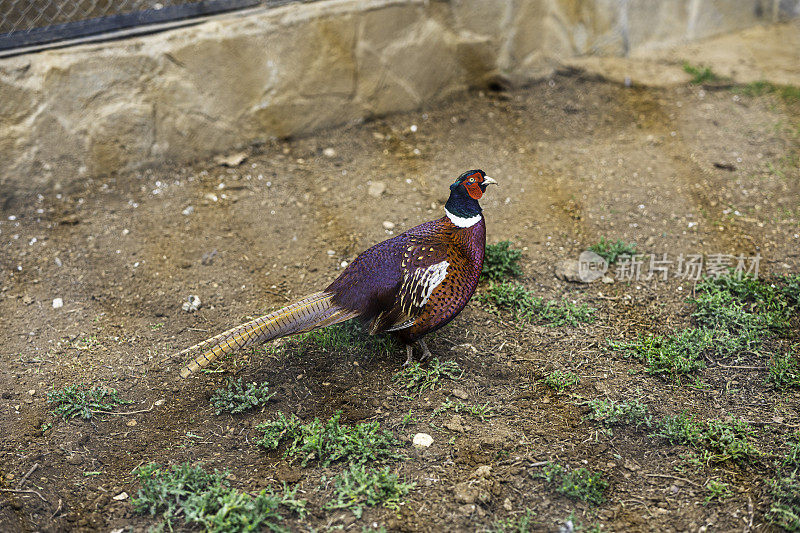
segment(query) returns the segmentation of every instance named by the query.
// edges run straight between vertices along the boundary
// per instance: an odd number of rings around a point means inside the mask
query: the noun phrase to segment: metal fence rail
[[[134,27],[181,20],[259,5],[262,0],[0,0],[0,51],[9,50],[102,34]]]

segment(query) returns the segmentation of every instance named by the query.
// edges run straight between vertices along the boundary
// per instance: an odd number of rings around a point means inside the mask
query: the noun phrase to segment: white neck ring
[[[455,225],[462,228],[467,228],[472,226],[479,222],[482,218],[481,214],[469,218],[465,218],[457,216],[450,212],[445,208],[445,212],[447,216],[451,221]]]

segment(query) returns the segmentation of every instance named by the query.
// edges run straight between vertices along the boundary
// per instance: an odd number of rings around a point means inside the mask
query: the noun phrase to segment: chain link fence
[[[283,4],[285,0],[272,1],[268,0],[0,0],[0,51],[40,45],[95,35],[100,35],[129,28],[181,20],[264,4]]]

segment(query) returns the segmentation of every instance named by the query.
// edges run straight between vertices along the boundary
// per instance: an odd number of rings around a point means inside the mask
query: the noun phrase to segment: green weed
[[[591,412],[588,416],[590,419],[601,422],[608,427],[624,424],[652,426],[652,420],[647,406],[643,404],[637,399],[630,401],[616,402],[613,400],[606,400],[596,399],[589,402]]]
[[[254,382],[243,385],[242,380],[235,381],[229,378],[227,386],[216,390],[210,400],[211,405],[216,409],[217,416],[224,411],[230,412],[232,414],[240,413],[267,403],[267,402],[274,394],[270,394],[268,383],[265,382],[260,384]]]
[[[536,323],[543,323],[555,327],[565,325],[576,326],[580,323],[592,323],[595,319],[594,314],[597,310],[584,304],[576,305],[564,299],[560,302],[550,301],[545,302],[542,298],[535,296],[521,284],[505,282],[497,283],[492,282],[486,293],[478,296],[478,300],[489,305],[490,309],[495,312],[502,310],[511,311],[516,320],[523,320]]]
[[[352,465],[335,479],[334,490],[334,500],[327,503],[323,508],[328,509],[349,509],[357,518],[361,517],[365,506],[380,506],[396,511],[404,501],[404,497],[415,487],[415,483],[406,483],[400,480],[399,475],[391,473],[389,466],[382,469],[370,469],[363,465]]]
[[[465,412],[483,421],[491,417],[495,413],[492,413],[493,408],[489,406],[488,402],[483,405],[467,405],[460,401],[453,402],[453,401],[449,399],[441,403],[440,407],[439,407],[434,410],[433,415],[434,417],[449,410],[452,410],[456,413]]]
[[[94,412],[111,410],[118,406],[133,403],[133,402],[120,398],[118,393],[115,389],[102,386],[91,387],[87,384],[68,385],[61,389],[53,389],[47,393],[48,402],[53,406],[51,413],[56,416],[60,416],[66,420],[79,416],[85,419],[91,419]]]
[[[604,500],[603,493],[609,485],[602,477],[602,472],[593,472],[585,468],[570,469],[562,465],[554,463],[549,463],[543,467],[542,473],[533,475],[537,478],[541,478],[548,482],[556,485],[556,490],[570,498],[600,505]]]
[[[784,353],[777,353],[773,354],[767,364],[768,373],[766,381],[778,389],[800,388],[800,352],[794,346],[792,351]]]
[[[487,533],[531,533],[534,529],[534,519],[536,515],[535,511],[528,508],[526,508],[525,512],[517,517],[502,519],[495,522],[490,529],[487,530]]]
[[[502,241],[494,245],[487,245],[485,248],[485,254],[481,278],[497,281],[509,277],[513,277],[521,275],[522,271],[517,264],[521,257],[523,251],[512,249],[510,241]]]
[[[580,383],[580,378],[575,372],[555,370],[548,375],[544,380],[545,385],[558,392],[562,392],[566,389],[574,387]]]
[[[767,482],[769,493],[772,499],[769,511],[765,514],[768,521],[789,531],[800,532],[800,432],[794,434],[794,442],[790,442],[788,451],[779,462],[776,462],[777,476]]]
[[[461,378],[463,372],[455,361],[448,361],[442,362],[437,358],[433,358],[424,366],[420,363],[413,363],[393,377],[393,380],[404,382],[408,392],[412,393],[421,394],[427,390],[433,390],[439,383],[443,379],[457,380]]]
[[[317,418],[305,425],[293,414],[288,418],[280,411],[275,419],[256,426],[265,435],[256,443],[271,451],[286,443],[287,447],[285,456],[300,459],[303,467],[313,460],[317,460],[323,467],[338,461],[346,461],[352,464],[359,464],[401,458],[394,449],[401,443],[389,432],[380,430],[380,425],[377,421],[360,423],[353,426],[344,426],[339,423],[341,412],[337,413],[324,423]]]
[[[690,81],[691,84],[701,84],[712,81],[716,81],[720,79],[711,69],[710,67],[704,67],[692,65],[685,61],[683,65],[683,70],[693,78]]]
[[[706,489],[708,490],[708,494],[706,495],[704,505],[707,505],[714,501],[721,503],[723,502],[732,495],[732,493],[727,483],[726,483],[711,479],[706,484]]]
[[[645,364],[647,373],[659,375],[667,374],[673,376],[680,374],[686,374],[705,367],[705,363],[702,359],[702,352],[713,344],[713,335],[708,331],[694,328],[690,328],[671,336],[649,335],[640,336],[637,341],[629,342],[609,340],[609,345],[614,349],[621,350]]]
[[[788,85],[777,84],[763,80],[753,82],[735,87],[731,90],[738,94],[749,96],[761,96],[767,94],[775,94],[788,104],[800,102],[800,87]]]
[[[716,419],[701,421],[683,414],[663,418],[656,424],[657,430],[651,435],[662,437],[674,444],[681,444],[700,449],[705,449],[713,453],[709,457],[710,462],[723,462],[727,460],[744,461],[755,458],[760,454],[749,441],[753,431],[749,424],[741,420],[726,422]]]
[[[626,255],[631,256],[635,255],[637,251],[635,243],[627,243],[621,240],[614,242],[608,240],[604,237],[601,237],[599,242],[589,247],[589,250],[594,252],[602,257],[610,264],[614,264],[620,256]]]
[[[280,525],[284,519],[280,511],[296,512],[302,517],[305,511],[306,501],[296,499],[296,490],[290,490],[284,485],[282,492],[275,493],[271,487],[262,491],[254,497],[230,487],[224,473],[216,471],[212,474],[205,471],[201,465],[193,466],[188,463],[165,468],[155,463],[138,467],[134,471],[141,485],[138,496],[131,500],[137,513],[153,515],[161,514],[169,530],[173,530],[173,520],[182,519],[185,524],[199,525],[209,532],[255,531],[266,528],[272,531],[288,531]]]

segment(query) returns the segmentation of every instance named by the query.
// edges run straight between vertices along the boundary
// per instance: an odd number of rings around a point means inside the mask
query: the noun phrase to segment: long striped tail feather
[[[181,351],[173,357],[183,357],[190,353],[200,353],[180,371],[181,378],[186,378],[193,373],[207,366],[221,357],[249,346],[260,344],[286,336],[305,332],[335,324],[356,317],[359,313],[336,306],[332,301],[333,294],[324,292],[318,292],[288,306],[235,327]]]

